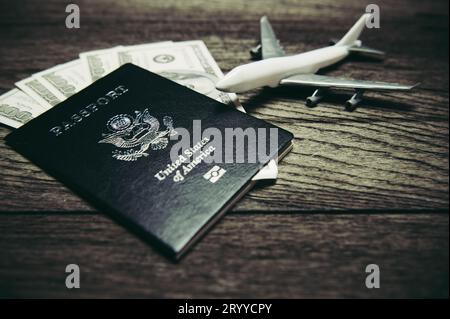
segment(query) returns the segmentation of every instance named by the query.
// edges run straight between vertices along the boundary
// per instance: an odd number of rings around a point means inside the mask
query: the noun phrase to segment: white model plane
[[[343,60],[351,53],[357,53],[380,57],[384,56],[384,52],[363,46],[358,38],[366,24],[366,20],[371,18],[371,14],[367,13],[362,16],[344,36],[344,37],[331,46],[291,56],[286,56],[275,35],[267,17],[262,17],[260,21],[261,43],[251,51],[253,56],[260,55],[262,60],[239,66],[230,71],[227,75],[216,84],[217,89],[227,92],[239,93],[265,86],[275,87],[280,86],[305,86],[317,88],[313,94],[306,99],[306,105],[313,108],[324,96],[328,89],[354,89],[355,93],[345,104],[347,110],[354,110],[362,100],[364,90],[375,90],[379,91],[392,90],[409,90],[417,85],[405,85],[401,84],[343,78],[315,74],[319,70]]]

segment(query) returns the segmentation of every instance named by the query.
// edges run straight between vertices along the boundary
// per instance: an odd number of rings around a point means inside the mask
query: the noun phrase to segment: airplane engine
[[[345,105],[345,109],[348,111],[353,111],[357,108],[358,104],[362,101],[363,92],[361,91],[357,91],[350,99],[346,101]]]
[[[253,60],[261,60],[262,58],[262,47],[261,43],[258,43],[256,46],[250,49],[250,53],[252,61]]]
[[[322,88],[318,88],[320,89],[315,90],[312,96],[307,97],[306,100],[306,106],[311,107],[315,107],[323,98],[325,96],[326,90]]]

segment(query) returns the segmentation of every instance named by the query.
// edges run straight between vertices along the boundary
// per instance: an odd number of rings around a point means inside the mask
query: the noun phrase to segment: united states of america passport
[[[7,144],[73,190],[100,210],[108,213],[147,239],[164,252],[177,259],[239,198],[251,187],[252,178],[270,159],[279,158],[291,148],[292,134],[267,122],[257,119],[178,84],[131,64],[126,64],[23,126],[6,137]],[[273,138],[277,140],[275,148],[271,147]],[[263,143],[261,139],[263,133],[267,133]]]

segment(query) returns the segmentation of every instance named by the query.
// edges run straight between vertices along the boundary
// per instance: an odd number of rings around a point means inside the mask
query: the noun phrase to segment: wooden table
[[[383,63],[360,60],[348,60],[328,73],[376,80],[423,83],[419,88],[409,93],[369,93],[359,109],[352,113],[343,111],[343,103],[350,95],[342,93],[330,96],[315,109],[304,107],[304,100],[313,90],[292,88],[256,90],[241,96],[243,104],[251,114],[287,129],[295,134],[295,147],[279,166],[279,179],[273,184],[258,186],[242,199],[212,231],[179,263],[171,262],[102,212],[98,212],[48,175],[4,145],[3,138],[11,130],[0,126],[0,297],[226,297],[449,297],[448,141],[449,131],[448,5],[447,1],[389,1],[381,3],[381,29],[366,30],[363,35],[364,43],[389,52]],[[365,10],[365,3],[358,1],[225,1],[118,1],[76,1],[81,10],[81,29],[65,29],[65,1],[46,1],[1,1],[0,6],[0,87],[3,92],[13,87],[15,82],[36,72],[77,57],[79,52],[108,47],[166,40],[203,39],[224,72],[248,60],[248,49],[257,41],[259,16],[267,13],[288,54],[325,46],[329,38],[341,36]],[[71,263],[79,264],[81,271],[81,288],[69,290],[65,287],[65,266]],[[381,289],[365,288],[365,266],[371,263],[379,264],[381,272]]]

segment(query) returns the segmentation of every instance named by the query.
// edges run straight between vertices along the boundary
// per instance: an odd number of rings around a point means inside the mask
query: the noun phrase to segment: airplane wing
[[[411,85],[406,85],[395,83],[380,82],[376,81],[359,80],[355,79],[334,77],[314,74],[301,74],[299,75],[295,75],[281,80],[280,85],[295,86],[308,86],[322,88],[354,89],[367,90],[375,90],[379,91],[388,90],[409,90],[419,84]]]
[[[286,54],[280,45],[279,41],[276,37],[274,32],[267,17],[263,16],[260,20],[260,31],[262,51],[262,59],[266,59],[276,57],[284,56]]]

